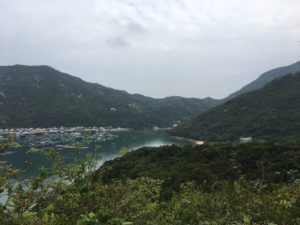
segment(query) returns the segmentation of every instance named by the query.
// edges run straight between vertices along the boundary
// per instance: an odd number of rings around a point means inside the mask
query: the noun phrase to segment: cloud
[[[133,34],[142,34],[146,33],[146,31],[142,26],[142,25],[136,22],[131,22],[129,23],[128,23],[127,27],[129,32]]]
[[[297,42],[300,36],[300,15],[298,11],[300,4],[300,0],[226,0],[101,0],[38,0],[0,0],[0,64],[46,64],[74,74],[91,81],[102,83],[109,86],[158,97],[169,95],[179,95],[201,97],[208,95],[215,97],[223,97],[248,82],[254,79],[261,73],[273,67],[285,65],[300,59],[300,47]],[[164,81],[173,84],[165,86]]]
[[[123,37],[117,36],[118,37],[108,38],[106,42],[109,46],[120,48],[127,47],[131,46],[130,45],[130,43],[126,41]]]

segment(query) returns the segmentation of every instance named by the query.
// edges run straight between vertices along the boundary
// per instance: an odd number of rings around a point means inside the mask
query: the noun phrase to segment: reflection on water
[[[170,137],[163,132],[143,131],[130,131],[126,132],[113,133],[119,137],[113,139],[95,143],[91,143],[88,148],[80,150],[80,155],[77,149],[64,149],[58,150],[66,162],[71,162],[78,158],[78,157],[83,158],[88,154],[94,153],[95,145],[100,143],[101,147],[99,150],[96,155],[99,167],[105,161],[113,159],[119,155],[119,150],[124,147],[130,151],[135,150],[139,148],[147,146],[152,147],[157,147],[163,145],[169,145],[173,144],[182,145],[187,143],[185,142],[171,139]],[[0,155],[0,160],[7,161],[15,166],[17,168],[26,170],[22,175],[23,178],[29,177],[35,175],[38,169],[42,166],[46,166],[50,164],[49,160],[38,154],[28,152],[29,148],[24,147],[17,149],[11,150],[4,154]]]

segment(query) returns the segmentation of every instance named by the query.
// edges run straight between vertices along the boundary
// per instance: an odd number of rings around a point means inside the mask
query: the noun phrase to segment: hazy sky
[[[254,79],[263,72],[276,67],[290,64],[300,60],[300,0],[294,0],[0,0],[0,65],[22,64],[33,65],[48,65],[60,70],[80,77],[87,81],[94,82],[133,93],[139,93],[155,97],[177,95],[202,98],[208,96],[219,98],[224,97]]]

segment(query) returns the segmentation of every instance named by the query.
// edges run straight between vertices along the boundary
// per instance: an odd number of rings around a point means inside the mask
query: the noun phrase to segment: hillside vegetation
[[[244,94],[235,98],[200,115],[174,129],[171,133],[173,135],[197,139],[215,141],[220,141],[237,140],[242,136],[251,136],[257,139],[298,139],[300,136],[300,72],[292,75],[287,75],[281,78],[276,79],[269,83],[263,88],[259,90]]]
[[[52,168],[41,168],[40,175],[17,186],[12,186],[8,178],[15,175],[15,171],[1,163],[1,169],[1,177],[0,188],[6,187],[11,201],[10,204],[2,204],[0,208],[0,217],[1,225],[62,225],[66,224],[89,225],[197,225],[201,224],[214,225],[277,225],[288,224],[295,225],[300,224],[300,185],[299,181],[300,147],[300,142],[291,142],[287,143],[274,143],[239,145],[219,145],[187,146],[183,147],[171,146],[156,148],[145,148],[126,154],[122,157],[106,163],[97,171],[93,171],[96,161],[92,160],[78,162],[74,165],[65,165],[55,150],[43,152],[54,161]],[[57,180],[44,182],[49,175],[55,175]]]
[[[284,143],[280,144],[272,143],[262,143],[260,144],[234,145],[230,144],[207,144],[200,146],[188,146],[180,147],[175,145],[156,148],[143,148],[125,155],[125,156],[105,163],[96,173],[94,179],[105,183],[109,183],[115,180],[132,179],[143,177],[148,177],[155,179],[164,180],[166,198],[174,191],[178,189],[181,184],[192,181],[196,183],[205,190],[212,190],[218,187],[218,183],[223,181],[232,182],[242,177],[248,180],[259,180],[263,183],[286,183],[296,178],[300,178],[300,158],[299,143]]]
[[[117,90],[97,84],[86,82],[78,78],[58,71],[52,68],[45,66],[27,66],[17,65],[13,66],[0,66],[0,127],[38,127],[61,126],[118,126],[134,128],[149,128],[153,126],[170,126],[180,120],[186,119],[210,108],[214,105],[213,99],[206,100],[202,100],[194,98],[170,97],[162,99],[156,99],[136,94],[130,94],[124,91]]]
[[[276,68],[268,71],[260,75],[257,79],[241,88],[241,89],[233,93],[226,98],[220,101],[224,102],[234,98],[240,95],[254,91],[262,88],[267,84],[272,81],[276,79],[284,76],[288,74],[293,74],[299,72],[300,72],[300,61],[297,62],[290,65]]]

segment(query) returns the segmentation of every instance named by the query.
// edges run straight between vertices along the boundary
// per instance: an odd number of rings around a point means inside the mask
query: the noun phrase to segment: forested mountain
[[[48,66],[30,66],[17,65],[13,66],[0,66],[0,127],[32,127],[65,126],[119,126],[135,128],[142,128],[154,126],[169,126],[178,120],[188,118],[208,109],[213,106],[213,102],[209,100],[202,100],[194,98],[170,97],[162,99],[156,99],[136,94],[130,94],[124,91],[117,90],[93,83],[89,83],[78,78],[58,71]]]
[[[191,98],[184,98],[175,96],[161,99],[152,98],[137,94],[130,94],[124,91],[117,90],[93,83],[89,83],[78,78],[58,71],[48,66],[25,66],[21,65],[9,66],[0,66],[0,127],[32,127],[65,126],[106,126],[110,125],[137,128],[148,128],[154,126],[170,126],[178,121],[187,119],[202,113],[214,107],[241,95],[261,88],[271,81],[288,73],[293,73],[300,70],[300,61],[291,65],[271,70],[263,74],[256,80],[226,98],[221,100],[217,100],[210,98],[201,99]]]
[[[273,80],[261,89],[241,95],[200,115],[176,128],[172,132],[173,135],[193,138],[198,139],[218,141],[235,140],[242,136],[252,136],[258,139],[291,139],[300,137],[300,73],[292,74]]]
[[[266,84],[277,78],[279,78],[288,74],[290,74],[295,73],[300,71],[300,61],[297,62],[287,66],[276,68],[266,72],[261,75],[254,81],[241,88],[239,91],[233,93],[226,98],[220,101],[224,102],[234,98],[242,94],[246,93],[263,88]]]

